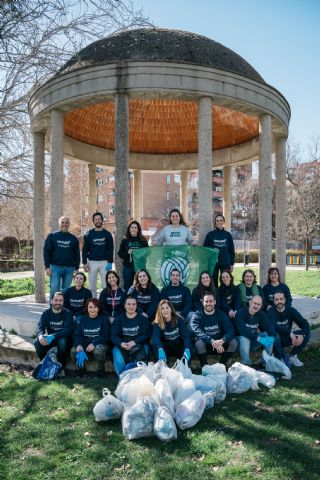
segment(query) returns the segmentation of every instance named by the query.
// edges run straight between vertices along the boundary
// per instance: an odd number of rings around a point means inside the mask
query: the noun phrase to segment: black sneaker
[[[86,369],[78,369],[76,375],[78,377],[83,378],[86,374]]]

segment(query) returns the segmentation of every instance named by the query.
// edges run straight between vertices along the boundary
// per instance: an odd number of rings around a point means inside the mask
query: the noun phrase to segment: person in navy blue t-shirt
[[[152,283],[150,274],[144,269],[141,269],[136,272],[134,279],[134,285],[129,289],[128,294],[133,295],[137,299],[138,307],[145,317],[151,322],[154,320],[159,301],[160,301],[160,293],[157,287]]]
[[[105,272],[112,269],[114,244],[113,246],[113,238],[110,232],[103,228],[103,216],[101,212],[94,212],[92,219],[95,227],[88,232],[84,237],[84,241],[83,245],[82,254],[84,270],[89,273],[89,286],[95,299],[97,296],[97,285],[98,273],[99,273],[103,289],[106,285],[105,280]]]
[[[64,293],[64,302],[65,308],[69,309],[73,313],[74,319],[78,316],[84,313],[84,309],[86,304],[87,299],[92,298],[92,292],[88,289],[84,287],[86,280],[86,275],[82,272],[78,272],[74,277],[74,285],[67,289]]]
[[[206,293],[213,293],[213,295],[216,295],[216,291],[213,280],[208,271],[203,271],[200,275],[198,285],[193,289],[192,294],[193,311],[201,310],[202,306],[202,302],[203,298]]]
[[[201,366],[207,365],[207,353],[220,355],[220,362],[225,364],[237,349],[238,343],[235,338],[235,330],[232,323],[225,313],[216,307],[216,301],[215,296],[211,293],[206,293],[203,298],[203,308],[194,313],[190,323],[191,332],[195,338],[195,347]]]
[[[192,297],[189,288],[183,285],[180,280],[180,272],[177,268],[173,268],[170,273],[170,283],[161,290],[160,295],[161,299],[165,299],[170,300],[174,307],[176,312],[184,318],[188,324],[193,313],[192,310]]]
[[[123,273],[124,289],[127,293],[133,283],[135,271],[134,264],[132,256],[132,252],[136,249],[144,248],[148,247],[148,243],[147,239],[143,236],[141,226],[139,222],[133,220],[128,226],[124,239],[121,242],[118,253],[119,257],[123,260]]]
[[[110,327],[110,323],[106,316],[103,313],[100,302],[94,298],[87,300],[84,314],[79,317],[79,320],[73,335],[73,347],[71,351],[71,355],[77,364],[77,354],[82,351],[89,358],[92,354],[97,364],[97,376],[103,376],[105,371],[105,364],[106,354],[111,350]],[[84,373],[85,369],[85,364],[80,369],[79,373]]]
[[[222,271],[220,275],[220,285],[217,290],[217,307],[223,310],[229,317],[233,321],[235,317],[237,310],[241,309],[240,297],[240,293],[238,288],[234,284],[233,275],[228,271]]]
[[[251,269],[245,269],[242,275],[242,280],[237,287],[239,291],[240,299],[240,303],[241,307],[249,306],[249,302],[254,296],[259,295],[262,299],[264,305],[264,299],[263,290],[261,286],[257,284],[255,272]]]
[[[50,300],[54,293],[58,291],[66,292],[64,291],[71,286],[73,274],[79,270],[80,259],[79,242],[77,238],[68,231],[70,226],[70,221],[68,217],[64,216],[59,218],[59,231],[54,232],[49,234],[45,241],[44,248],[44,259],[46,275],[50,277]]]
[[[106,287],[100,292],[99,300],[102,306],[103,311],[108,317],[111,325],[116,317],[124,312],[124,302],[126,297],[126,293],[123,289],[119,287],[120,282],[120,278],[116,271],[110,269],[106,274]]]
[[[142,313],[138,312],[137,301],[135,297],[128,295],[124,303],[125,313],[122,314],[116,317],[111,327],[111,339],[114,346],[113,350],[114,366],[117,374],[120,375],[125,368],[126,364],[139,361],[146,361],[149,353],[150,324],[146,317]]]
[[[231,233],[224,229],[225,218],[222,214],[218,214],[215,218],[214,225],[215,225],[215,229],[207,234],[203,246],[205,247],[214,248],[219,250],[218,259],[212,276],[213,276],[214,283],[216,288],[218,287],[218,281],[219,271],[227,270],[232,272],[235,259],[235,252],[233,239]]]
[[[268,271],[268,282],[263,288],[264,297],[267,310],[273,306],[274,306],[274,295],[279,292],[283,293],[285,297],[286,302],[286,306],[289,307],[292,305],[292,298],[291,293],[289,287],[285,284],[281,282],[279,269],[276,267],[271,267]]]
[[[302,367],[303,364],[297,356],[304,349],[310,338],[310,328],[308,323],[296,309],[291,306],[286,306],[286,298],[284,292],[278,292],[274,293],[274,306],[268,309],[267,313],[273,324],[277,334],[276,341],[274,346],[275,354],[278,358],[283,359],[286,364],[290,364],[297,367]],[[286,347],[291,350],[289,359],[287,358]],[[293,329],[293,324],[297,325],[298,329]]]
[[[191,358],[192,348],[192,342],[188,328],[185,322],[175,311],[173,306],[169,300],[164,299],[160,301],[157,309],[155,321],[153,323],[152,344],[156,360],[162,360],[167,361],[168,356],[173,356],[177,358],[185,357],[188,362]]]
[[[73,322],[72,313],[68,310],[64,308],[64,298],[62,292],[55,292],[51,300],[51,307],[42,313],[35,334],[37,337],[34,344],[36,352],[40,359],[42,360],[52,347],[57,347],[57,359],[62,364],[62,368],[64,369],[70,349],[72,345],[71,335],[72,337]]]

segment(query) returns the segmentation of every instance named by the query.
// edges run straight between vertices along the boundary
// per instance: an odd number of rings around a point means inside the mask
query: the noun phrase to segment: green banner
[[[219,250],[210,248],[194,246],[157,246],[132,250],[132,254],[136,271],[140,269],[146,269],[149,273],[154,284],[160,289],[164,286],[168,285],[170,281],[170,273],[173,268],[180,270],[181,282],[192,290],[198,283],[200,274],[205,270],[212,274],[217,261]]]

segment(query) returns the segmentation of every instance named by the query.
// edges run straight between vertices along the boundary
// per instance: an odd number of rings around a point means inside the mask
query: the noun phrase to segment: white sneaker
[[[300,367],[304,366],[304,363],[298,359],[297,355],[293,355],[295,356],[290,356],[289,358],[290,364],[296,367]]]

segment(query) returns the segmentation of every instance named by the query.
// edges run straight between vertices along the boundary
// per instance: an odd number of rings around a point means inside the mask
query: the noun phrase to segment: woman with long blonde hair
[[[185,322],[175,311],[171,302],[166,299],[162,299],[159,303],[153,324],[152,343],[156,360],[162,360],[167,361],[168,356],[173,356],[177,358],[185,357],[188,362],[191,359],[192,343],[189,331]]]

